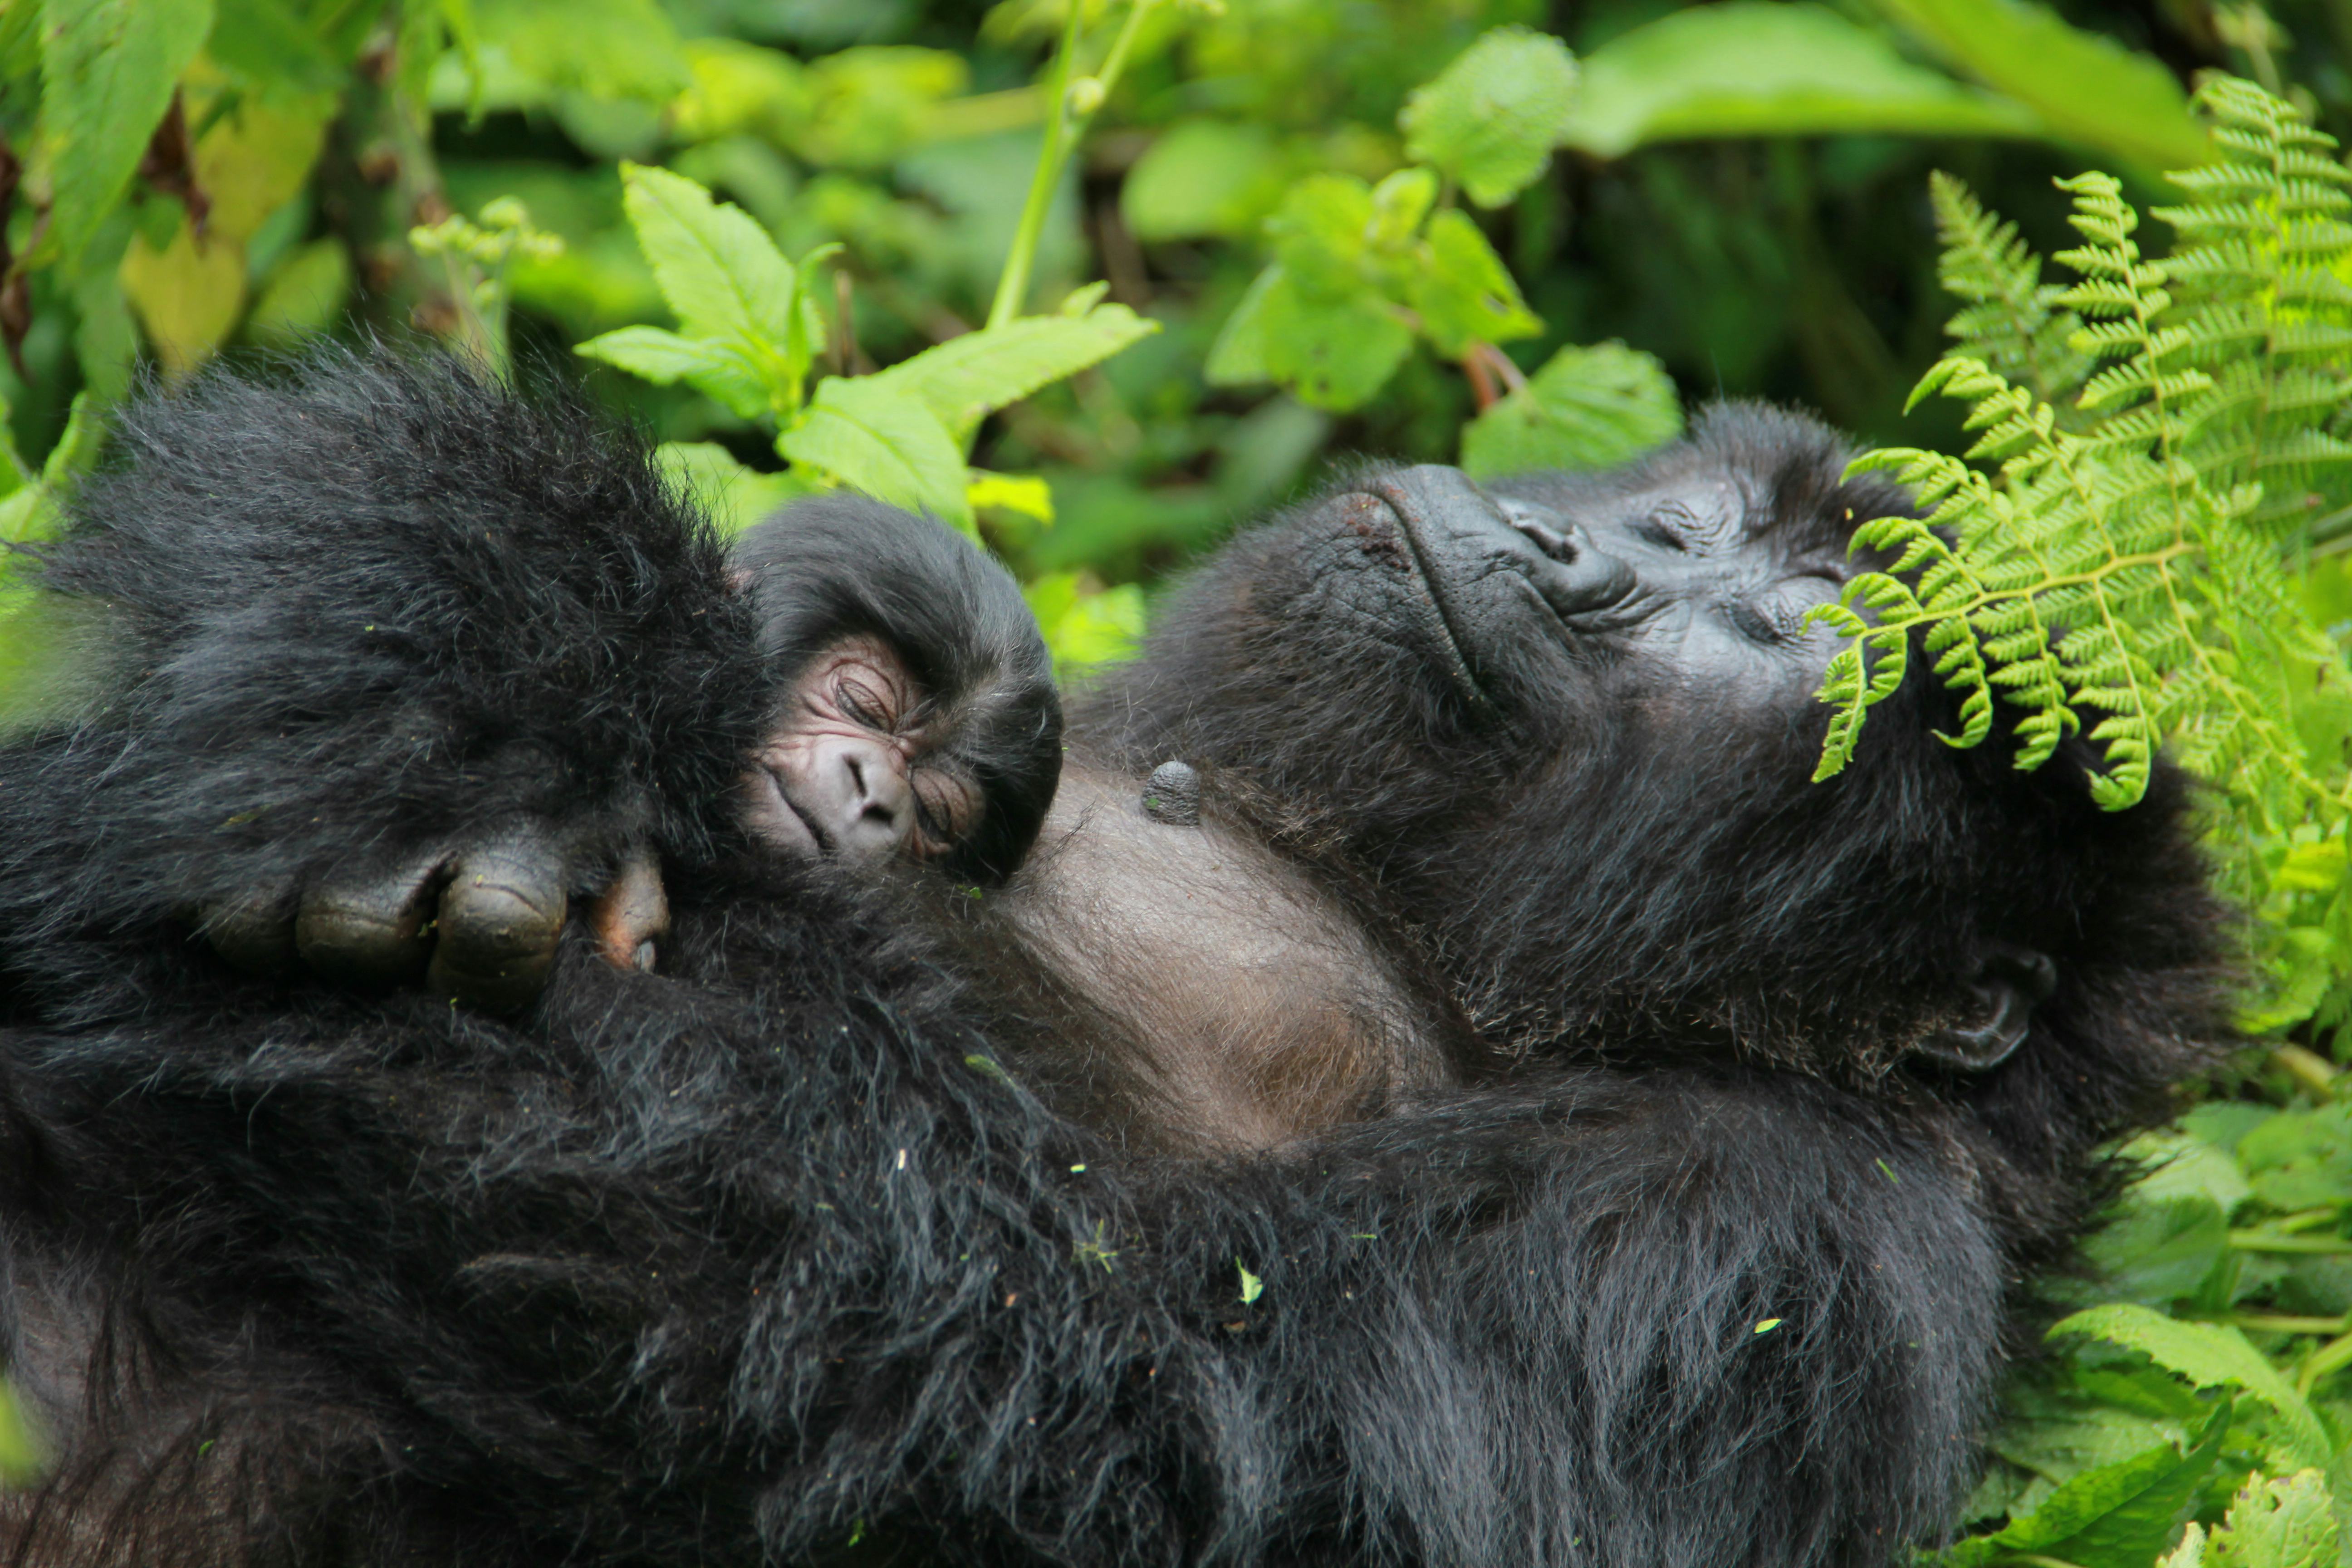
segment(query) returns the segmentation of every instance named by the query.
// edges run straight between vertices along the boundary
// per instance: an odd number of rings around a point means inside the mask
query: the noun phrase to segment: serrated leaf
[[[655,459],[670,483],[685,492],[710,516],[722,534],[731,535],[764,519],[793,500],[813,493],[814,487],[789,473],[762,473],[750,468],[716,442],[669,442],[656,447]]]
[[[951,432],[962,434],[987,413],[1018,401],[1044,386],[1094,365],[1160,330],[1158,324],[1117,303],[1097,304],[1084,314],[1026,317],[952,338],[867,378],[919,396]]]
[[[1594,345],[1564,347],[1530,377],[1528,386],[1499,399],[1465,429],[1461,465],[1475,479],[1545,468],[1590,469],[1616,466],[1675,437],[1683,426],[1678,395],[1661,363],[1651,355],[1613,342]]]
[[[1544,324],[1527,307],[1511,275],[1475,222],[1459,210],[1447,209],[1430,221],[1425,236],[1430,263],[1412,279],[1408,300],[1421,316],[1423,331],[1443,353],[1459,355],[1475,341],[1496,343],[1540,334]]]
[[[2278,1370],[2250,1345],[2241,1331],[2229,1325],[2179,1321],[2135,1303],[2107,1303],[2071,1315],[2052,1327],[2047,1337],[2094,1337],[2142,1353],[2201,1390],[2234,1386],[2268,1406],[2277,1415],[2284,1436],[2283,1450],[2297,1465],[2325,1465],[2333,1448],[2315,1413]]]
[[[801,421],[777,438],[777,450],[796,464],[806,464],[843,484],[893,504],[929,513],[968,532],[972,527],[961,448],[921,397],[872,377],[834,377],[822,380]]]
[[[124,191],[183,75],[214,25],[213,0],[41,0],[42,132],[48,154],[54,201],[40,253],[71,264]]]
[[[1978,1568],[2021,1556],[2069,1563],[2081,1568],[2143,1568],[2170,1543],[2171,1533],[2219,1458],[2231,1411],[2226,1399],[2217,1405],[2186,1455],[2166,1444],[2119,1462],[2087,1470],[2062,1484],[2030,1514],[2012,1521],[1997,1533],[1960,1542],[1944,1558],[1949,1568]]]
[[[621,165],[626,212],[665,299],[690,336],[713,337],[738,332],[782,351],[794,291],[795,271],[758,223],[735,205],[716,203],[705,186],[662,169],[625,163]]]
[[[2042,121],[2023,106],[1978,91],[1904,58],[1887,41],[1820,5],[1730,0],[1725,4],[1683,8],[1611,40],[1585,59],[1583,85],[1561,140],[1601,157],[1617,157],[1639,146],[1683,140],[1737,136],[1876,133],[1969,136],[2032,136],[2041,133]]]
[[[2210,1537],[2205,1562],[2212,1568],[2329,1568],[2337,1563],[2338,1527],[2333,1514],[2329,1491],[2318,1469],[2306,1468],[2287,1478],[2252,1477],[2233,1499],[2223,1525]]]
[[[1400,117],[1409,155],[1445,172],[1481,206],[1500,206],[1541,175],[1568,122],[1576,97],[1579,73],[1571,54],[1559,39],[1518,26],[1504,26],[1485,34],[1431,82],[1411,94]]]

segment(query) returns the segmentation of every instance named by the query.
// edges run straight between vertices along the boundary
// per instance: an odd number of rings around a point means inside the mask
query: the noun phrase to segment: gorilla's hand
[[[361,984],[424,984],[432,993],[490,1011],[513,1012],[531,1005],[541,992],[577,889],[585,891],[587,924],[601,953],[616,967],[650,969],[669,918],[658,860],[643,841],[614,850],[588,834],[565,834],[537,819],[525,818],[409,853],[345,860],[307,883],[283,882],[201,910],[199,924],[226,961],[257,973],[287,974],[299,965],[336,983]]]

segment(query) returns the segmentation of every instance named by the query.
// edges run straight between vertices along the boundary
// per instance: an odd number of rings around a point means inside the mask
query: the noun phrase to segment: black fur
[[[888,640],[934,701],[950,705],[934,726],[949,735],[946,755],[981,784],[986,804],[977,827],[943,866],[964,881],[1000,882],[1019,864],[1034,841],[1060,773],[1063,720],[1051,659],[1017,584],[977,548],[930,521],[845,491],[805,500],[744,532],[730,553],[755,584],[763,652],[772,660],[779,689],[813,658],[845,636],[866,632]]]
[[[121,466],[80,501],[56,580],[108,600],[137,636],[112,704],[0,754],[0,954],[20,1025],[5,1037],[10,1369],[58,1438],[55,1479],[0,1508],[16,1561],[48,1564],[666,1564],[886,1552],[953,1563],[1882,1563],[1939,1532],[1969,1476],[2020,1272],[2058,1258],[2084,1220],[2099,1140],[2147,1119],[2211,1022],[2211,911],[2184,837],[2177,780],[2133,814],[2092,814],[2062,769],[2029,778],[1927,742],[1920,702],[1877,719],[1868,753],[1838,786],[1806,786],[1816,724],[1784,714],[1743,735],[1650,733],[1592,685],[1498,684],[1500,715],[1465,712],[1347,592],[1347,572],[1385,570],[1380,537],[1312,507],[1238,541],[1171,607],[1142,664],[1073,718],[1072,744],[1098,761],[1197,757],[1217,790],[1507,1037],[1488,1080],[1270,1156],[1208,1162],[1130,1158],[1025,1093],[1000,1053],[993,986],[888,898],[820,885],[782,901],[732,885],[721,788],[756,730],[764,666],[708,533],[658,489],[638,450],[438,369],[322,362],[287,389],[217,379],[132,413]],[[537,1015],[506,1027],[405,994],[368,999],[238,978],[173,912],[376,841],[519,813],[651,829],[673,868],[677,934],[662,977],[615,973],[572,947]],[[2030,929],[2068,976],[2018,1058],[1975,1081],[1912,1070],[1899,1047],[1967,969],[1970,943]],[[1622,484],[1725,473],[1801,527],[1837,528],[1836,449],[1810,426],[1732,413]]]

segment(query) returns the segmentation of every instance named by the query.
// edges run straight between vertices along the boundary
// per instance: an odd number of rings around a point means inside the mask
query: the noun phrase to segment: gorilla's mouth
[[[1405,607],[1423,635],[1450,686],[1478,712],[1490,711],[1494,702],[1475,672],[1462,632],[1468,620],[1460,605],[1453,602],[1448,577],[1408,488],[1385,476],[1364,486],[1360,493],[1386,510],[1396,533],[1405,545],[1404,556],[1419,592],[1407,594]]]

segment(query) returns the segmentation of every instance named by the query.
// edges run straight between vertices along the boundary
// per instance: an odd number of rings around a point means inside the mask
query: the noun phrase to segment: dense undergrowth
[[[1960,743],[2011,746],[2027,767],[2077,732],[2099,748],[2101,803],[2130,810],[2158,744],[2201,772],[2217,871],[2252,914],[2243,1020],[2257,1047],[2134,1153],[2148,1167],[2091,1250],[2105,1271],[2011,1390],[1955,1563],[2305,1564],[2352,1555],[2352,1099],[2338,1073],[2352,1011],[2352,180],[2333,141],[2352,103],[2339,6],[2177,4],[2151,31],[2138,7],[1947,0],[1590,4],[1555,18],[1534,0],[1007,0],[981,11],[915,0],[19,0],[0,6],[0,545],[39,537],[140,365],[181,376],[217,353],[287,349],[316,332],[425,331],[529,374],[559,359],[662,437],[675,469],[736,522],[805,489],[845,483],[934,511],[1012,563],[1071,676],[1129,647],[1165,572],[1350,447],[1461,463],[1475,474],[1612,463],[1675,435],[1693,398],[1725,392],[1794,397],[1887,445],[1868,460],[1920,485],[1934,519],[1864,527],[1900,559],[1828,616],[1851,639],[1823,693],[1835,706],[1824,773],[1906,674],[1961,690]],[[44,700],[63,647],[0,553],[0,717]],[[18,1433],[0,1468],[38,1462]],[[1915,631],[1934,670],[1905,668]]]

